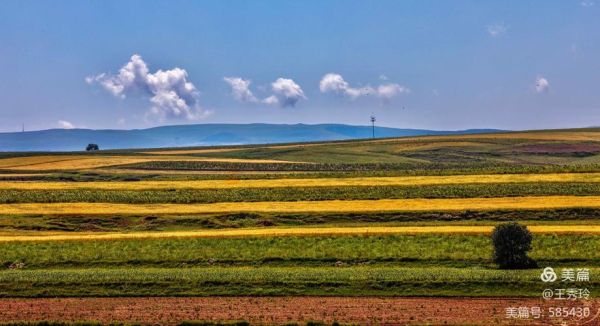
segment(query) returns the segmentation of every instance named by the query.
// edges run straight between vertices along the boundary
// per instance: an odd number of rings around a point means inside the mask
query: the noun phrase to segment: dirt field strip
[[[90,233],[72,232],[46,232],[26,233],[22,235],[6,234],[0,234],[0,242],[23,241],[52,241],[75,240],[101,240],[167,238],[214,238],[260,236],[318,236],[367,235],[422,234],[488,234],[492,232],[493,226],[418,226],[416,227],[334,227],[320,228],[308,227],[286,228],[238,229],[203,230],[185,231],[161,231],[118,233],[104,233],[94,232]],[[533,233],[570,234],[600,234],[600,225],[534,225],[527,228]]]
[[[173,325],[188,320],[219,321],[246,320],[252,324],[286,324],[291,322],[304,323],[308,321],[335,322],[364,325],[515,325],[515,320],[506,318],[505,310],[509,307],[541,307],[546,311],[553,303],[540,299],[506,298],[442,298],[328,297],[171,297],[151,298],[69,298],[35,299],[0,299],[0,322],[37,321],[60,321],[64,322],[87,321],[95,321],[108,324],[116,321],[130,323]],[[566,318],[549,318],[547,313],[540,319],[530,319],[517,325],[560,325],[564,320],[570,325],[597,325],[599,300],[591,300],[583,302],[564,301],[560,306],[575,307],[588,307],[592,315],[584,319]]]
[[[247,188],[294,187],[330,187],[353,186],[405,186],[428,185],[463,184],[517,183],[552,182],[580,182],[595,183],[600,182],[600,173],[553,173],[551,174],[515,174],[481,175],[426,176],[386,177],[340,178],[292,179],[265,179],[243,180],[203,180],[181,181],[146,181],[124,182],[47,182],[13,181],[0,181],[0,189],[45,190],[80,189],[127,190],[164,189],[214,189]]]
[[[484,211],[495,210],[532,209],[600,208],[600,196],[541,196],[537,197],[463,198],[441,199],[402,199],[309,201],[283,202],[232,202],[201,204],[131,204],[109,203],[36,203],[0,204],[0,215],[28,215],[32,214],[55,215],[96,215],[119,214],[123,215],[164,214],[191,214],[214,213],[255,212],[291,213],[332,212],[401,212],[424,211],[454,211],[475,210]]]

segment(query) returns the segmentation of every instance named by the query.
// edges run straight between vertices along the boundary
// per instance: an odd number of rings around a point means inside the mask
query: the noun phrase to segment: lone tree
[[[91,144],[91,143],[87,145],[86,150],[87,151],[95,151],[99,150],[99,146],[96,144]]]
[[[537,262],[531,258],[527,256],[527,252],[531,250],[532,235],[526,226],[514,222],[497,225],[492,234],[492,239],[494,247],[493,261],[498,264],[500,269],[524,269],[537,267]]]

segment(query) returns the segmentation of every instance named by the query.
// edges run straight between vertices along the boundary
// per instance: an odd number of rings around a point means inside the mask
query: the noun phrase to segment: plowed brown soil
[[[0,299],[0,322],[29,321],[86,321],[140,323],[145,324],[174,324],[187,320],[222,321],[245,320],[253,324],[281,324],[294,322],[302,324],[308,321],[338,322],[365,325],[404,325],[409,324],[424,325],[493,325],[500,324],[533,325],[559,325],[567,320],[569,325],[600,325],[600,320],[597,316],[600,305],[600,300],[576,302],[556,301],[545,302],[541,299],[499,298],[427,298],[331,297],[228,297],[187,298],[67,298],[45,299]],[[592,316],[582,320],[571,318],[565,320],[550,318],[520,320],[506,319],[506,307],[515,307],[584,306],[591,306]]]

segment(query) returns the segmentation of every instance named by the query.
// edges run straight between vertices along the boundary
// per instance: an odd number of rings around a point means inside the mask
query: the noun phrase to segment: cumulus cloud
[[[341,75],[334,73],[329,73],[323,76],[319,84],[319,88],[322,93],[326,93],[328,92],[345,95],[353,99],[363,96],[372,94],[375,90],[371,87],[353,88],[345,81]]]
[[[251,80],[238,77],[225,77],[224,81],[230,85],[231,89],[231,94],[233,98],[241,102],[252,103],[258,103],[258,102],[269,105],[278,105],[282,107],[295,106],[300,99],[307,99],[301,87],[291,79],[283,78],[278,78],[277,80],[270,84],[270,90],[272,94],[261,100],[258,99],[250,89]],[[257,87],[263,92],[268,92],[269,90],[263,86]]]
[[[102,73],[94,76],[90,76],[85,79],[88,84],[97,84],[116,97],[124,98],[128,95],[141,93],[147,95],[152,105],[149,114],[156,116],[161,120],[170,119],[178,119],[195,120],[205,116],[209,113],[201,108],[199,102],[199,93],[195,86],[189,81],[187,71],[178,67],[170,70],[159,70],[154,73],[150,73],[147,65],[139,54],[131,56],[130,61],[123,66],[116,75]]]
[[[63,120],[59,120],[57,123],[59,127],[59,128],[64,129],[72,129],[76,127],[71,123],[71,122]]]
[[[540,76],[538,77],[537,78],[535,84],[535,91],[538,93],[543,93],[548,91],[550,86],[549,81],[545,78]]]
[[[495,23],[497,24],[492,24],[487,26],[487,31],[490,36],[495,37],[501,36],[507,32],[508,28],[504,23]]]
[[[359,88],[351,87],[344,79],[341,75],[334,73],[329,73],[323,76],[319,84],[319,88],[322,93],[333,93],[343,95],[352,99],[373,94],[384,101],[388,101],[401,94],[405,94],[411,92],[408,88],[395,83],[390,83],[382,84],[375,88],[368,86]]]
[[[263,100],[263,103],[274,105],[278,104],[282,107],[295,106],[298,101],[302,99],[307,99],[303,91],[300,86],[291,79],[279,78],[271,84],[271,89],[274,94],[270,96]]]
[[[258,100],[249,88],[252,80],[246,80],[242,78],[238,77],[225,77],[224,81],[230,85],[231,89],[231,93],[234,98],[235,99],[241,102],[257,102]]]
[[[277,105],[279,104],[279,100],[278,99],[275,95],[272,95],[262,100],[261,102],[270,105]]]
[[[388,101],[397,96],[401,94],[406,94],[410,92],[411,91],[407,88],[398,84],[394,83],[391,83],[387,84],[383,84],[377,87],[377,96],[379,96],[382,100],[387,101]]]

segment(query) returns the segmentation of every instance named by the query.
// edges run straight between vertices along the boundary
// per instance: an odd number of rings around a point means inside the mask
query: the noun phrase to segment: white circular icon
[[[557,275],[554,271],[552,267],[545,267],[540,277],[542,281],[547,283],[549,282],[553,282],[557,280]]]

